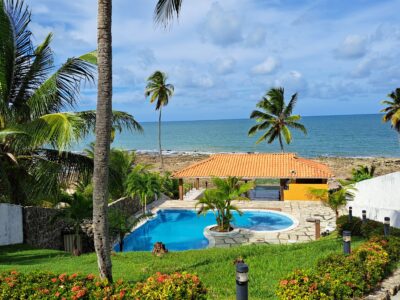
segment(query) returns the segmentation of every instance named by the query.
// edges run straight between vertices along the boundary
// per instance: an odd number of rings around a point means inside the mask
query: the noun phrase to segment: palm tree
[[[233,217],[232,211],[236,211],[240,214],[243,214],[236,206],[232,204],[232,201],[243,200],[249,200],[248,198],[243,196],[254,187],[254,182],[243,183],[240,178],[234,177],[228,177],[227,179],[213,178],[214,189],[207,190],[202,198],[199,199],[195,207],[200,206],[198,214],[205,214],[209,211],[213,211],[216,217],[217,225],[219,231],[229,231],[231,227],[230,223]]]
[[[97,52],[92,52],[77,58],[70,58],[56,70],[53,61],[53,53],[51,49],[52,34],[48,35],[42,44],[34,48],[32,41],[32,34],[29,30],[31,12],[23,1],[10,0],[6,1],[0,0],[0,27],[1,31],[0,46],[0,192],[4,201],[22,205],[36,204],[46,200],[57,200],[60,196],[60,190],[67,188],[80,180],[87,180],[91,175],[94,162],[83,155],[67,151],[70,145],[79,141],[92,131],[95,125],[96,112],[92,111],[78,112],[64,112],[74,108],[78,99],[81,83],[92,82],[94,77],[94,65],[97,61]],[[135,129],[138,125],[131,115],[116,111],[113,122],[121,128]]]
[[[148,83],[145,89],[145,95],[146,97],[150,96],[150,103],[156,102],[156,108],[159,112],[158,133],[159,149],[159,153],[161,165],[161,169],[164,169],[164,165],[163,161],[161,141],[161,127],[162,107],[168,105],[170,97],[172,97],[174,90],[174,85],[166,83],[167,79],[167,75],[160,71],[156,71],[147,79]]]
[[[261,131],[263,132],[262,136],[257,140],[257,144],[265,140],[270,144],[278,138],[281,150],[284,153],[283,137],[287,144],[290,144],[292,140],[292,135],[289,128],[298,129],[307,135],[307,131],[304,125],[298,122],[302,119],[300,115],[292,115],[293,110],[297,100],[297,93],[292,96],[290,102],[286,106],[284,98],[284,88],[271,88],[256,106],[262,110],[255,110],[251,113],[250,118],[255,119],[258,124],[254,126],[249,130],[248,135],[253,136],[256,132]]]
[[[394,91],[392,92],[387,96],[392,100],[385,100],[381,103],[386,105],[388,106],[380,111],[386,113],[383,117],[383,121],[386,122],[390,121],[391,123],[392,128],[394,128],[399,134],[400,132],[400,88],[398,88]]]
[[[98,30],[97,34],[98,54],[98,88],[96,124],[95,132],[96,136],[94,159],[93,188],[93,221],[94,243],[98,261],[98,266],[101,278],[112,282],[112,265],[110,253],[110,244],[107,213],[108,205],[109,155],[110,151],[112,124],[112,33],[111,27],[112,21],[112,0],[98,0]]]
[[[155,197],[159,198],[161,194],[162,190],[162,182],[160,177],[157,173],[153,173],[148,171],[148,166],[141,165],[137,165],[128,176],[126,182],[126,195],[133,198],[137,196],[139,198],[143,208],[143,214],[147,214],[147,205],[148,201],[155,198]]]
[[[112,33],[111,29],[112,17],[112,0],[98,0],[98,91],[97,110],[96,135],[94,180],[93,209],[95,250],[98,258],[98,264],[101,278],[112,281],[112,266],[109,248],[109,242],[107,218],[108,178],[108,165],[111,136],[112,79]],[[167,7],[171,7],[171,0],[159,0],[156,9],[157,16],[160,16],[159,20],[165,20],[170,17],[171,13],[163,14],[161,12],[170,11]],[[181,0],[173,0],[172,9],[178,13],[180,6]]]
[[[323,203],[329,207],[335,212],[336,220],[338,219],[339,215],[339,209],[347,204],[347,202],[353,199],[354,195],[351,191],[356,189],[351,185],[347,185],[334,190],[322,189],[317,189],[311,188],[309,191],[311,197],[318,200],[323,201]]]
[[[75,193],[72,195],[65,195],[62,200],[62,202],[67,203],[67,206],[59,211],[59,213],[54,216],[53,220],[56,219],[61,218],[71,225],[74,231],[73,248],[73,254],[79,257],[80,253],[77,244],[78,239],[81,228],[81,223],[87,219],[91,219],[92,215],[92,210],[93,204],[91,198],[87,197],[80,193]]]

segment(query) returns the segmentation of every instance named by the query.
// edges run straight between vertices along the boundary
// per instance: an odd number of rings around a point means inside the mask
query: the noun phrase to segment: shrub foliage
[[[359,247],[350,255],[338,254],[334,254],[320,260],[315,270],[296,270],[280,281],[277,291],[277,296],[281,299],[336,299],[350,299],[360,297],[372,290],[392,269],[396,265],[400,258],[400,239],[396,237],[385,238],[383,237],[374,237]]]
[[[15,271],[0,273],[0,299],[70,299],[74,300],[79,299],[108,299],[112,300],[121,299],[138,299],[157,300],[206,299],[206,289],[202,283],[196,275],[185,273],[175,273],[170,275],[158,273],[151,277],[142,283],[128,283],[120,280],[111,284],[106,281],[102,281],[92,274],[85,276],[77,274],[68,275],[66,274],[56,275],[51,273],[39,272],[35,272],[26,274]]]
[[[352,236],[358,236],[368,238],[370,238],[374,236],[378,236],[383,235],[384,231],[384,224],[380,222],[368,219],[364,225],[360,218],[353,216],[352,221],[353,222],[349,222],[347,214],[338,218],[337,222],[337,226],[338,234],[341,235],[344,230],[348,230],[352,232]],[[390,235],[400,238],[400,229],[391,226],[390,231]]]

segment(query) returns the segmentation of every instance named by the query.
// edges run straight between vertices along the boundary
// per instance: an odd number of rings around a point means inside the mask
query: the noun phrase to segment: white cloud
[[[274,72],[280,67],[280,63],[279,60],[273,57],[267,57],[263,62],[257,65],[252,68],[252,73],[261,75],[262,74],[270,74]]]
[[[239,15],[232,11],[228,11],[224,10],[218,2],[214,2],[211,7],[205,20],[204,24],[202,24],[201,29],[202,36],[204,40],[223,47],[231,45],[243,41],[242,30],[242,26]]]
[[[234,58],[230,57],[224,57],[226,58],[221,58],[216,60],[214,66],[215,64],[215,71],[219,74],[223,75],[231,73],[234,71],[236,65],[236,61]]]
[[[275,80],[274,85],[278,87],[280,86],[291,92],[291,93],[296,92],[306,92],[308,87],[308,85],[307,81],[304,77],[299,71],[294,70],[284,74],[277,79]]]
[[[345,59],[355,59],[363,57],[367,52],[367,39],[358,35],[348,35],[341,44],[334,52],[336,58]]]

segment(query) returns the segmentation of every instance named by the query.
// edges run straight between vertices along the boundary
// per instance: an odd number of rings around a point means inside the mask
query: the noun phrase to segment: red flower
[[[96,276],[92,274],[88,274],[86,278],[89,280],[93,280],[95,277]]]
[[[70,281],[71,280],[76,278],[77,276],[77,274],[75,273],[69,276]]]
[[[50,280],[54,283],[57,282],[57,278],[53,278]]]
[[[51,292],[47,289],[43,289],[40,291],[44,294],[48,294]]]
[[[126,293],[126,291],[125,290],[121,290],[119,294],[120,298],[123,299]]]
[[[61,296],[60,295],[60,292],[56,292],[55,295],[57,297]]]
[[[78,299],[84,297],[86,293],[86,290],[84,289],[80,290],[76,295],[76,296]]]
[[[283,280],[281,281],[280,282],[281,287],[282,286],[286,286],[288,284],[288,280]]]
[[[18,275],[19,273],[18,272],[14,270],[13,272],[12,270],[10,274],[13,275]]]
[[[61,282],[64,282],[65,280],[66,274],[64,273],[60,275],[58,276],[60,277],[58,277]]]
[[[8,283],[7,283],[9,287],[13,288],[15,285],[14,283],[10,282]]]
[[[72,287],[71,291],[74,292],[78,291],[82,288],[79,286],[75,286],[73,287]]]

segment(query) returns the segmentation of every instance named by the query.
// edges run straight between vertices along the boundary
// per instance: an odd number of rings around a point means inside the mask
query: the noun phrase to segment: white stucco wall
[[[346,207],[353,206],[353,215],[360,217],[364,208],[367,212],[367,218],[378,221],[383,222],[384,217],[390,217],[392,226],[400,228],[400,171],[386,175],[377,177],[357,183],[355,186],[357,190],[354,192],[355,196],[354,201],[350,201]]]
[[[5,204],[0,204],[0,246],[14,244],[18,244],[23,242],[23,224],[22,207],[17,205]]]

